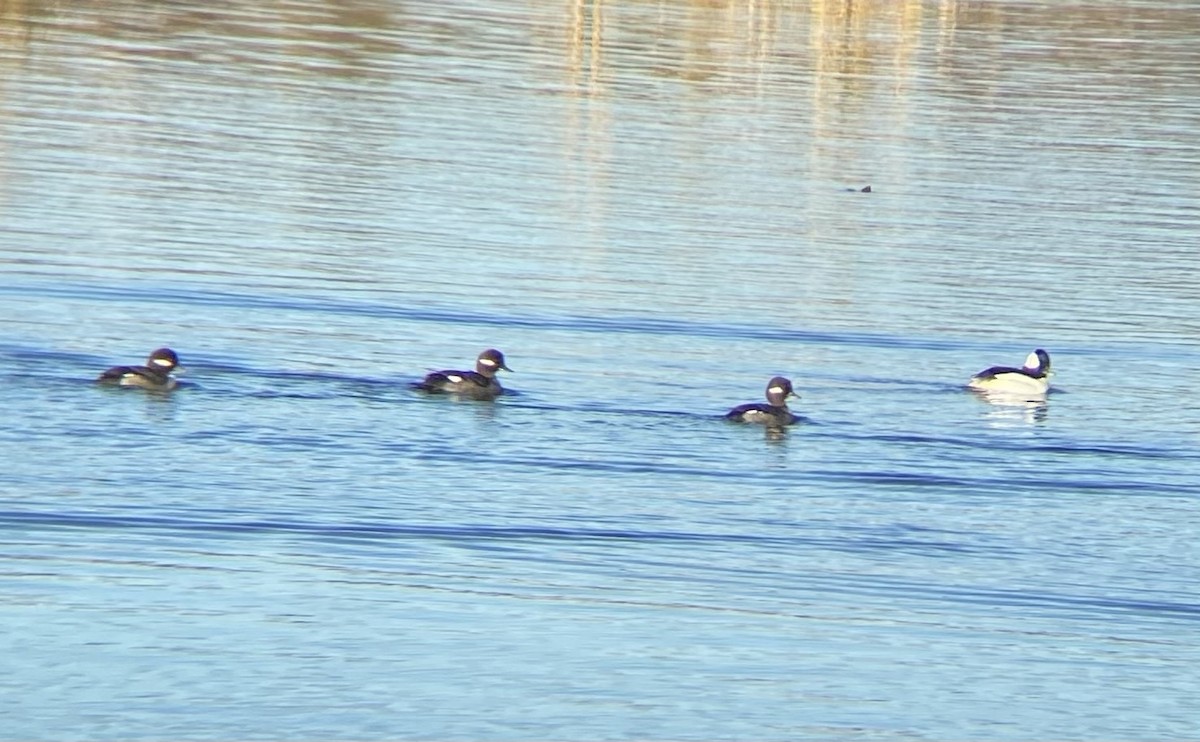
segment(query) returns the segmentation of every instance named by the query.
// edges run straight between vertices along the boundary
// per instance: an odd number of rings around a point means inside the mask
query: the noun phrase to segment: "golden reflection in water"
[[[607,95],[614,64],[639,66],[648,77],[665,77],[704,85],[706,92],[743,96],[750,92],[762,97],[796,85],[811,90],[814,139],[845,137],[855,117],[889,115],[878,128],[896,131],[892,113],[902,103],[916,76],[916,58],[928,9],[924,0],[815,0],[811,3],[763,0],[696,0],[662,4],[653,14],[641,3],[614,3],[603,0],[570,0],[566,30],[566,83],[576,96],[595,98]],[[951,36],[963,0],[940,0],[935,22]],[[844,173],[844,162],[834,168]]]
[[[30,16],[29,0],[0,0],[0,122],[7,118],[9,109],[6,104],[8,93],[5,83],[10,78],[9,69],[18,70],[26,56],[31,42],[33,25]],[[0,167],[0,205],[6,204],[8,199],[7,167]],[[9,159],[9,152],[7,148],[8,137],[0,137],[0,164],[7,163]]]
[[[30,0],[0,0],[0,61],[16,59],[19,55],[12,55],[13,50],[27,50],[32,33]]]
[[[370,61],[396,53],[400,49],[389,35],[380,32],[400,27],[399,11],[379,3],[319,0],[279,3],[214,4],[201,2],[144,3],[133,0],[111,0],[103,4],[57,3],[50,0],[0,0],[0,63],[7,59],[23,61],[31,37],[64,39],[70,33],[91,39],[93,54],[137,63],[147,59],[183,60],[252,67],[277,54],[289,59],[296,74],[327,76],[357,76],[374,71]],[[11,54],[15,39],[22,43],[21,54]],[[48,47],[42,53],[49,56],[58,50]]]

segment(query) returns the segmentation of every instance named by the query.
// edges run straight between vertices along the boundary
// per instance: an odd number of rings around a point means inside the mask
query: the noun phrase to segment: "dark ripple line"
[[[818,481],[842,483],[846,482],[905,487],[921,486],[992,491],[1026,491],[1052,493],[1081,491],[1169,493],[1195,495],[1195,488],[1190,486],[1120,481],[1063,483],[1059,481],[1035,479],[990,479],[955,477],[934,474],[860,470],[856,471],[840,470],[769,471],[713,469],[671,464],[622,461],[602,461],[541,457],[491,456],[481,451],[444,448],[436,448],[414,451],[410,446],[384,445],[418,458],[457,462],[483,462],[496,467],[527,467],[567,471],[580,470],[612,473],[681,475],[689,477],[803,483]]]
[[[352,524],[336,525],[277,520],[212,521],[162,516],[110,515],[0,511],[0,528],[37,526],[64,529],[134,530],[174,533],[182,535],[297,534],[324,540],[349,539],[364,541],[386,541],[408,537],[442,540],[465,540],[477,546],[496,541],[558,541],[587,542],[630,541],[641,543],[697,543],[819,547],[848,552],[877,551],[942,552],[960,555],[995,553],[996,548],[951,541],[944,538],[921,540],[908,535],[888,538],[853,527],[847,529],[856,535],[844,538],[816,537],[809,535],[779,536],[727,532],[713,533],[650,531],[610,528],[573,528],[538,526],[462,526],[390,524],[374,525]],[[955,532],[926,530],[932,533],[951,535]]]
[[[256,369],[236,364],[200,361],[189,365],[195,370],[220,372],[267,380],[325,383],[360,389],[366,393],[331,390],[320,392],[299,392],[292,390],[261,390],[246,392],[234,390],[215,390],[218,394],[241,395],[253,398],[321,399],[344,398],[379,399],[377,392],[404,392],[399,396],[388,396],[389,401],[401,403],[419,399],[419,395],[409,394],[416,376],[379,378],[324,372]],[[1092,444],[1070,445],[1021,442],[1007,443],[998,439],[979,440],[910,434],[858,434],[841,429],[831,432],[826,425],[823,431],[813,430],[822,426],[819,421],[798,415],[803,429],[813,434],[842,439],[969,448],[999,449],[1037,453],[1078,455],[1101,455],[1140,459],[1190,461],[1200,460],[1200,456],[1184,450],[1154,449],[1141,447]],[[538,411],[638,416],[723,423],[722,415],[717,413],[637,408],[611,407],[600,404],[561,405],[523,400],[526,395],[518,390],[508,389],[500,400],[506,407]],[[197,382],[184,378],[179,380],[181,388],[206,389]],[[45,357],[76,360],[74,355],[46,352]],[[76,383],[91,385],[91,379],[72,379]],[[938,385],[959,392],[960,386]],[[42,357],[42,353],[26,354],[32,359]]]
[[[210,521],[160,516],[74,514],[68,513],[34,513],[22,511],[0,511],[0,526],[45,526],[61,528],[121,528],[186,532],[237,533],[291,533],[333,537],[384,539],[400,536],[413,536],[451,539],[460,537],[510,539],[557,539],[764,543],[794,543],[792,538],[725,533],[715,534],[658,531],[653,532],[618,529],[576,528],[559,528],[539,526],[420,526],[396,524],[376,525],[351,524],[347,525],[314,524],[295,521],[267,520]]]
[[[156,304],[207,305],[237,308],[262,308],[396,319],[411,321],[603,333],[628,332],[670,336],[729,337],[775,342],[903,348],[940,351],[963,350],[993,350],[1007,346],[961,339],[946,340],[892,336],[880,333],[826,332],[753,325],[741,325],[643,317],[613,317],[498,315],[472,311],[467,308],[439,310],[303,297],[262,296],[175,286],[169,292],[73,284],[60,286],[0,286],[0,293],[109,301],[140,301]],[[1162,345],[1154,345],[1154,354],[1161,357],[1175,355],[1194,359],[1196,352],[1178,347],[1173,353]],[[1081,351],[1095,356],[1121,356],[1129,351],[1110,348],[1096,348]]]
[[[1044,444],[1024,442],[1006,442],[997,438],[977,441],[972,439],[908,434],[860,434],[839,432],[831,437],[858,440],[945,446],[951,447],[999,449],[1039,453],[1092,455],[1097,454],[1133,458],[1179,460],[1200,460],[1200,456],[1183,450],[1153,449],[1141,447],[1088,444],[1075,445],[1061,444]]]
[[[1025,442],[1008,442],[992,438],[976,440],[961,438],[907,434],[858,434],[841,429],[832,431],[818,421],[797,414],[802,429],[816,435],[841,439],[993,450],[997,449],[1035,453],[1081,455],[1101,455],[1137,459],[1188,461],[1200,461],[1200,456],[1189,451],[1094,444],[1044,444]],[[212,369],[260,379],[332,383],[365,390],[363,394],[332,391],[317,393],[274,390],[262,390],[251,392],[227,392],[257,398],[325,399],[351,397],[374,400],[381,398],[374,392],[381,391],[406,393],[388,400],[400,403],[418,399],[420,395],[409,394],[415,377],[395,378],[375,378],[324,372],[255,369],[231,364],[215,364],[199,363],[191,367],[205,370]],[[519,390],[507,389],[499,402],[509,408],[539,411],[617,415],[714,422],[725,422],[720,413],[617,407],[610,407],[600,404],[561,405],[524,400],[525,394]],[[199,384],[182,378],[180,386],[202,388]],[[961,386],[955,385],[949,388],[956,392],[961,391]],[[801,428],[791,430],[800,434]]]
[[[870,589],[866,592],[875,593],[881,589],[904,595],[957,600],[961,602],[992,606],[1037,607],[1061,609],[1078,607],[1140,611],[1200,618],[1200,604],[1115,598],[1111,597],[1076,596],[1000,588],[985,589],[972,587],[932,586],[922,583],[881,579],[866,579],[858,584]]]
[[[126,529],[173,532],[189,535],[201,532],[223,535],[243,533],[282,533],[301,534],[323,538],[350,538],[366,540],[381,540],[410,536],[451,540],[466,537],[471,539],[542,540],[566,539],[588,541],[630,540],[639,542],[724,543],[728,542],[767,545],[820,545],[848,548],[847,544],[835,539],[672,532],[643,532],[620,529],[575,529],[521,526],[514,527],[373,525],[335,525],[266,520],[219,522],[148,516],[110,516],[36,513],[9,511],[0,513],[0,526],[27,527]],[[867,579],[849,582],[826,580],[824,590],[877,593],[880,589],[897,594],[994,606],[1035,607],[1058,609],[1078,607],[1137,612],[1200,619],[1200,606],[1194,604],[1114,598],[1083,597],[1012,590],[929,585],[917,583]],[[852,544],[857,547],[921,549],[965,553],[986,550],[945,542],[919,542],[910,538],[893,541],[872,537]]]
[[[205,390],[217,394],[249,397],[321,400],[335,398],[381,399],[379,391],[389,392],[386,398],[391,403],[404,404],[419,401],[419,396],[411,393],[410,384],[417,377],[377,378],[322,372],[254,369],[235,364],[198,362],[190,365],[195,370],[214,370],[254,378],[336,384],[361,389],[364,393],[329,390],[321,392],[299,392],[292,390],[261,390],[245,392],[234,389],[209,390],[195,381],[180,379],[181,390]],[[841,439],[982,449],[998,449],[1038,453],[1076,455],[1100,455],[1139,459],[1182,461],[1200,461],[1200,457],[1189,451],[1092,444],[1074,445],[1063,444],[1009,443],[996,439],[974,441],[970,439],[909,434],[856,434],[840,427],[837,431],[801,415],[803,434]],[[925,484],[933,486],[985,485],[1031,489],[1062,488],[1073,490],[1156,490],[1173,493],[1192,494],[1192,488],[1178,485],[1129,483],[1074,483],[1066,485],[1035,480],[976,481],[922,474],[860,473],[809,471],[806,478],[847,479],[879,484]],[[725,424],[719,413],[608,407],[601,405],[560,405],[522,400],[525,395],[515,390],[507,390],[499,403],[511,408],[555,412],[625,415]],[[665,468],[662,464],[647,465],[624,462],[588,462],[545,459],[539,461],[508,458],[495,463],[533,464],[550,468],[640,473],[673,473],[712,477],[743,478],[754,476],[754,472],[726,472],[695,468]],[[70,354],[17,349],[6,351],[17,357],[29,360],[47,359],[74,360],[87,357]],[[63,380],[80,387],[93,385],[92,380],[71,378]],[[442,450],[429,457],[453,459]]]
[[[36,289],[16,286],[0,286],[0,293],[114,301],[142,301],[156,304],[211,305],[238,308],[263,308],[400,319],[413,321],[589,332],[636,332],[652,334],[722,337],[732,336],[770,341],[889,346],[947,350],[962,347],[959,343],[929,339],[909,339],[869,333],[829,333],[765,327],[758,325],[728,325],[633,317],[616,318],[574,317],[545,317],[488,314],[461,309],[446,311],[335,301],[310,297],[290,298],[241,294],[180,288],[165,292],[74,285],[57,287],[41,286]]]
[[[723,605],[693,601],[657,601],[646,599],[608,597],[594,593],[586,595],[572,594],[521,593],[514,590],[491,590],[453,585],[413,581],[410,586],[418,589],[456,594],[523,600],[580,602],[602,605],[620,605],[779,617],[786,617],[823,620],[825,616],[809,611],[794,610],[792,602],[779,602],[775,608],[757,607],[743,604],[735,605]],[[1200,609],[1184,604],[1143,601],[1096,601],[1093,607],[1115,609],[1123,613],[1134,609],[1151,616],[1162,614],[1166,617],[1192,619]],[[1013,626],[989,626],[987,630],[994,633],[1026,636],[1044,640],[1049,637],[1073,638],[1078,635],[1065,625],[1063,631],[1051,632],[1043,628],[1024,629]],[[1139,637],[1109,636],[1107,641],[1170,646],[1179,646],[1179,642],[1169,639]],[[898,614],[889,618],[888,624],[927,628],[928,621]],[[389,580],[339,578],[330,581],[354,585],[381,585],[394,584]],[[852,614],[839,616],[838,621],[853,624],[877,621],[873,618]],[[1059,605],[1052,596],[1044,596],[1047,600],[1036,605],[1043,608],[1063,610],[1070,606]],[[1088,605],[1088,599],[1065,598],[1065,603]],[[939,597],[935,590],[928,590],[930,596],[954,599],[952,590]],[[382,573],[389,579],[392,573]]]

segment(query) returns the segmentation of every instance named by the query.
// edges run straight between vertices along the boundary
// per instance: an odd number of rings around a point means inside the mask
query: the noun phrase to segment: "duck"
[[[735,407],[725,414],[725,419],[737,422],[762,424],[772,427],[783,427],[797,422],[798,418],[791,413],[785,402],[788,397],[798,397],[790,380],[780,375],[770,379],[765,390],[766,403],[747,403]]]
[[[1022,394],[1045,395],[1049,389],[1049,379],[1052,374],[1049,354],[1043,349],[1038,348],[1031,352],[1024,361],[1023,367],[1019,368],[1000,366],[990,367],[972,376],[967,385],[970,389],[988,392],[997,392],[1007,394]]]
[[[445,393],[474,399],[491,400],[505,392],[495,375],[501,370],[513,372],[506,364],[504,356],[498,349],[486,349],[476,358],[475,371],[447,370],[437,371],[427,374],[421,382],[414,384],[414,388],[427,393]]]
[[[171,390],[177,386],[177,380],[171,376],[172,372],[182,373],[184,369],[180,367],[178,355],[171,348],[163,347],[150,352],[145,366],[114,366],[101,373],[96,380],[100,384],[119,386],[129,386],[161,391]]]

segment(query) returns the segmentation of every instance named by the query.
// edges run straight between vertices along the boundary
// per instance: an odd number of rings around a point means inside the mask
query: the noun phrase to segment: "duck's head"
[[[177,354],[169,348],[164,347],[154,350],[149,356],[147,362],[147,366],[163,373],[169,373],[173,371],[178,371],[182,372],[183,369],[179,367],[179,360]]]
[[[1051,362],[1048,353],[1042,349],[1036,349],[1028,355],[1024,363],[1024,370],[1038,376],[1051,376]]]
[[[476,364],[476,371],[484,376],[491,377],[495,375],[499,370],[512,371],[505,363],[504,355],[498,350],[494,349],[487,349],[478,356]]]
[[[778,407],[785,406],[787,397],[799,397],[793,390],[792,382],[784,377],[778,376],[773,378],[767,383],[766,394],[766,399],[770,405]]]

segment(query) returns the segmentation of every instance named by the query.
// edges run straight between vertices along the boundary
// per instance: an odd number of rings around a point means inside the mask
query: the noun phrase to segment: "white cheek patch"
[[[1024,365],[1025,369],[1035,370],[1039,368],[1040,364],[1040,360],[1036,354],[1037,353],[1030,353],[1025,360]]]
[[[496,362],[488,358],[482,358],[484,359],[479,359],[479,363],[486,366],[491,367],[496,366]]]
[[[155,359],[151,362],[155,365],[169,368],[174,366],[173,362],[169,360],[165,359]]]
[[[785,392],[784,388],[777,386],[771,386],[767,391],[773,394],[780,394]]]

